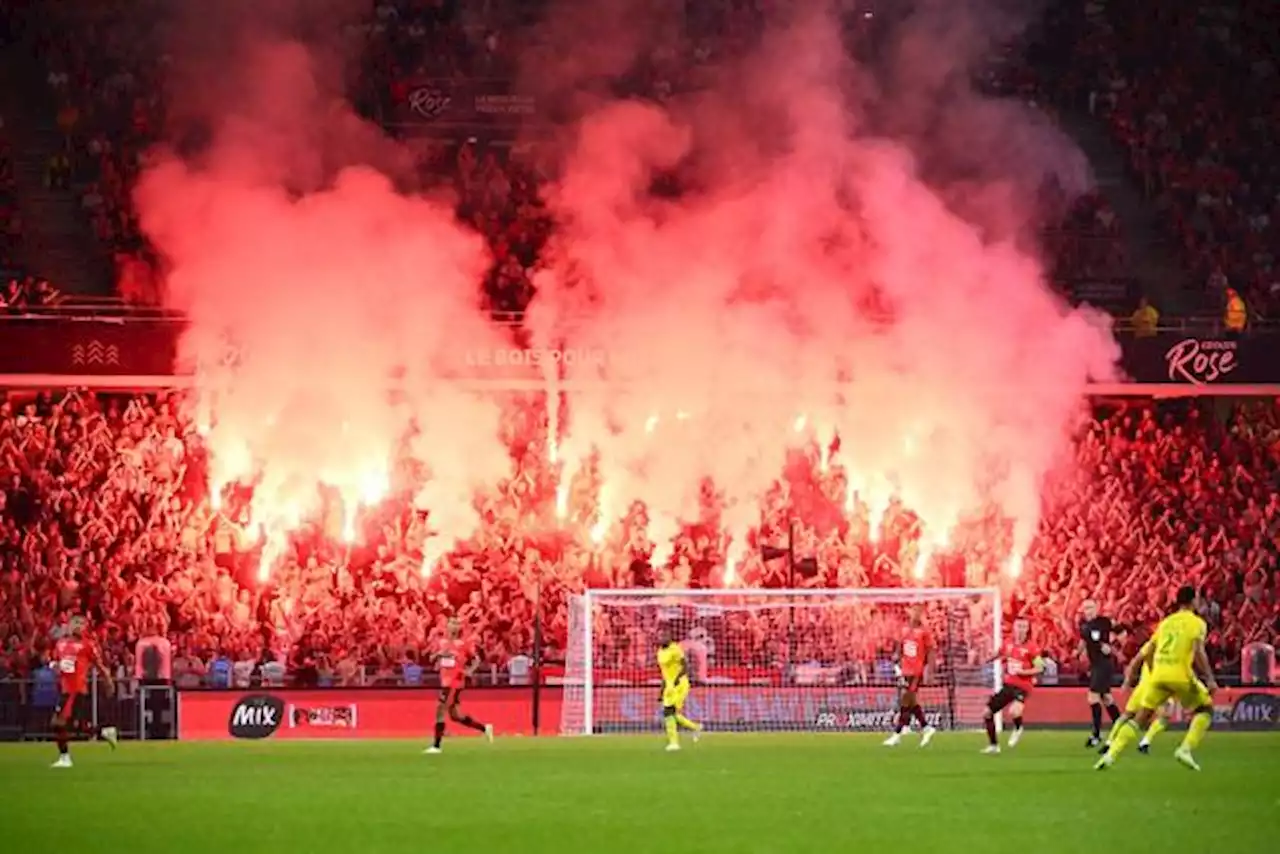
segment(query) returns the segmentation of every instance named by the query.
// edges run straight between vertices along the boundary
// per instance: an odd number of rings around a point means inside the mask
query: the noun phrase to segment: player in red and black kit
[[[433,745],[423,752],[430,754],[442,753],[441,743],[444,735],[446,718],[464,726],[482,733],[492,742],[494,735],[493,725],[479,723],[470,717],[459,713],[460,695],[465,688],[466,678],[471,673],[470,664],[475,657],[476,646],[473,640],[461,638],[460,627],[457,619],[450,619],[447,626],[448,637],[438,659],[438,663],[441,686],[435,724]]]
[[[921,729],[922,737],[920,747],[926,746],[937,731],[927,723],[923,707],[919,703],[918,694],[923,684],[935,647],[934,639],[928,628],[924,625],[920,607],[914,605],[909,616],[909,624],[899,648],[899,660],[897,669],[902,689],[899,705],[897,729],[883,744],[890,747],[896,746],[909,731],[912,720],[916,721]]]
[[[1043,670],[1043,662],[1039,648],[1031,642],[1029,624],[1024,618],[1014,621],[1012,638],[1002,645],[999,655],[990,662],[998,662],[1002,670],[1002,687],[990,697],[984,718],[989,744],[982,752],[992,754],[1000,753],[996,729],[996,717],[1008,706],[1014,728],[1008,740],[1009,748],[1015,747],[1022,736],[1024,706],[1035,685],[1035,679]]]
[[[91,670],[95,668],[102,674],[108,695],[114,694],[114,686],[108,670],[103,665],[96,645],[84,630],[84,620],[74,616],[68,623],[62,635],[55,643],[52,665],[58,676],[59,690],[59,702],[53,718],[53,726],[60,756],[52,767],[59,768],[73,767],[68,747],[71,731],[90,735],[91,719],[91,700],[89,694],[89,678]],[[118,735],[114,727],[102,727],[98,733],[113,749],[117,746]]]

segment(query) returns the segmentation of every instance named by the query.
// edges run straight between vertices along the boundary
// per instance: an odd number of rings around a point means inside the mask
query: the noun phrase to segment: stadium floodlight
[[[987,697],[999,687],[999,668],[987,664],[1000,648],[1000,593],[994,588],[770,589],[643,589],[590,590],[570,600],[561,730],[563,734],[656,733],[661,730],[660,678],[655,661],[658,639],[667,630],[685,645],[694,685],[686,713],[715,731],[888,731],[893,728],[899,687],[894,671],[895,647],[905,635],[912,606],[919,606],[937,644],[931,671],[920,696],[930,724],[941,729],[980,729]]]

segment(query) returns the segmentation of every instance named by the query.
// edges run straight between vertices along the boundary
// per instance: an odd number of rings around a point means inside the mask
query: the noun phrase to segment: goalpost
[[[893,666],[912,606],[918,606],[936,644],[929,674],[919,696],[930,725],[949,730],[981,728],[986,699],[1000,686],[1000,667],[987,664],[998,653],[1001,635],[1001,602],[996,588],[889,588],[881,589],[712,590],[638,589],[591,590],[570,599],[561,734],[651,733],[661,731],[660,676],[655,662],[659,636],[668,632],[685,647],[693,686],[685,713],[714,731],[758,732],[889,731],[895,726],[900,685]]]

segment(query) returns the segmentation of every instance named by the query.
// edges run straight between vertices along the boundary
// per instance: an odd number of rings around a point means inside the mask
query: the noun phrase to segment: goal
[[[987,697],[999,687],[1000,668],[988,665],[1000,646],[1000,597],[997,589],[890,588],[833,590],[675,590],[641,589],[590,590],[570,600],[561,729],[562,734],[648,733],[661,730],[660,679],[656,665],[657,638],[669,631],[685,648],[693,686],[685,713],[714,731],[885,731],[893,729],[900,685],[893,666],[912,606],[919,606],[936,644],[930,673],[919,696],[930,724],[941,729],[980,729]]]

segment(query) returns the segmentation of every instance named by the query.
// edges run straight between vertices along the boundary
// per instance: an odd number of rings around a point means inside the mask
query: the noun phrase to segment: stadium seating
[[[114,252],[119,289],[130,302],[154,304],[164,299],[156,256],[138,226],[131,193],[142,155],[163,126],[163,105],[157,89],[164,58],[137,17],[95,17],[81,29],[61,29],[47,33],[44,46],[51,69],[49,83],[61,106],[60,119],[75,155],[74,186],[99,238]],[[522,310],[533,292],[529,277],[549,230],[530,151],[511,148],[508,141],[467,140],[470,131],[461,132],[426,159],[421,170],[429,183],[454,186],[459,192],[459,215],[489,240],[495,262],[484,284],[490,305],[498,312]],[[458,7],[385,2],[374,4],[365,25],[351,28],[351,38],[363,41],[365,59],[353,98],[365,112],[377,114],[403,98],[406,78],[494,76],[511,70],[514,38],[507,38],[501,25],[512,16],[506,4],[490,4],[495,21],[458,20]],[[1067,297],[1088,282],[1126,280],[1128,269],[1116,218],[1101,195],[1092,194],[1069,205],[1049,204],[1043,214],[1043,245],[1050,274]],[[637,78],[633,88],[655,97],[682,87],[684,74],[709,52],[731,49],[734,38],[752,29],[750,7],[714,3],[691,25],[687,58],[674,58],[667,72]],[[1033,79],[1014,88],[1028,97],[1048,93]],[[475,32],[489,33],[478,48]]]
[[[1105,120],[1128,154],[1131,169],[1157,207],[1191,272],[1205,286],[1204,306],[1216,310],[1223,305],[1228,284],[1240,292],[1253,312],[1271,316],[1280,304],[1280,271],[1275,263],[1280,246],[1280,175],[1271,156],[1280,122],[1274,107],[1280,76],[1273,56],[1276,34],[1273,5],[1263,0],[1237,0],[1207,8],[1185,3],[1162,4],[1157,12],[1136,4],[1112,3],[1091,18],[1089,33],[1079,43],[1080,64],[1094,71],[1087,96],[1090,109]]]
[[[12,159],[3,124],[0,117],[0,311],[10,313],[30,313],[56,305],[62,297],[56,287],[46,280],[29,274],[16,259],[24,234],[23,219],[16,198]]]

